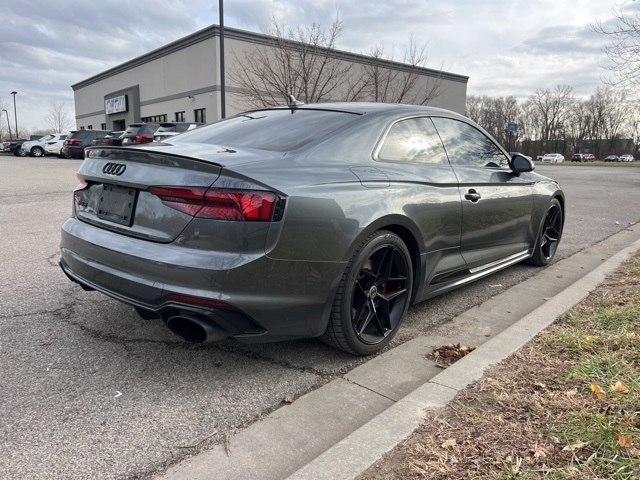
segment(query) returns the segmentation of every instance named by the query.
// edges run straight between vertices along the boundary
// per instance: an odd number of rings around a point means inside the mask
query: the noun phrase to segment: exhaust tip
[[[203,343],[222,340],[228,337],[227,333],[216,325],[210,320],[203,316],[187,315],[172,316],[167,321],[167,327],[176,335],[188,342],[193,343]]]

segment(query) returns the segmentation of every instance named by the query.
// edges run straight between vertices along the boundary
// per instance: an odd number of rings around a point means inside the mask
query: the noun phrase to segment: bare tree
[[[425,80],[423,70],[427,60],[425,46],[419,47],[412,36],[400,62],[396,61],[392,50],[388,55],[382,45],[374,47],[366,61],[354,62],[348,53],[336,51],[336,43],[343,30],[342,22],[337,18],[327,31],[318,24],[290,29],[275,16],[263,44],[255,44],[251,48],[233,52],[235,61],[229,72],[229,81],[239,87],[239,102],[252,109],[280,104],[291,95],[302,101],[309,103],[332,101],[372,101],[402,103],[427,104],[442,93],[444,81],[436,71],[431,79]]]
[[[603,67],[613,72],[615,80],[606,80],[610,85],[622,87],[640,87],[640,5],[636,4],[632,6],[630,2],[626,1],[612,8],[613,18],[612,27],[599,21],[592,27],[595,32],[608,36],[611,44],[605,47],[604,51],[612,63]]]
[[[544,89],[536,89],[529,99],[528,104],[535,113],[533,117],[539,124],[535,126],[540,133],[540,139],[544,141],[553,140],[557,139],[563,132],[565,127],[564,122],[567,118],[569,113],[569,107],[573,102],[573,87],[566,85],[557,85],[554,90]]]
[[[398,103],[407,103],[424,105],[442,94],[443,86],[443,81],[440,75],[436,75],[425,83],[423,89],[419,84],[421,70],[427,65],[426,44],[420,47],[416,43],[415,38],[411,34],[408,48],[404,51],[401,62],[396,62],[393,50],[386,56],[384,45],[378,45],[371,50],[368,56],[370,61],[363,66],[363,74],[358,80],[362,86],[359,91],[363,99],[368,101]]]
[[[569,113],[567,117],[565,132],[567,140],[573,148],[574,153],[579,152],[583,140],[588,139],[591,126],[593,122],[593,115],[588,102],[577,99],[569,107]]]
[[[64,102],[59,102],[53,101],[50,105],[47,116],[45,118],[45,126],[53,133],[61,133],[70,130],[73,125],[73,123],[69,116],[68,111],[66,110]]]
[[[508,132],[508,123],[516,123],[518,126],[518,133],[523,134],[525,130],[524,126],[522,110],[516,98],[512,96],[495,98],[485,95],[481,97],[473,96],[469,96],[467,100],[466,110],[467,116],[479,124],[493,136],[497,140],[502,144],[510,148],[515,146],[515,132]]]
[[[236,66],[229,73],[229,79],[244,91],[244,102],[252,107],[264,107],[280,104],[291,95],[304,102],[321,102],[335,98],[337,90],[349,82],[352,65],[337,58],[332,52],[343,29],[342,22],[337,18],[327,32],[317,23],[305,28],[288,29],[285,24],[274,17],[266,45],[257,45],[241,53],[234,52]]]

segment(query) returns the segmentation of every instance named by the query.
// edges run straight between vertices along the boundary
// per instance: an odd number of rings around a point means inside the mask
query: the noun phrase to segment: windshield
[[[324,136],[334,130],[342,127],[359,116],[359,114],[337,111],[302,109],[296,110],[279,109],[249,112],[182,134],[174,142],[179,143],[201,143],[212,144],[227,147],[239,147],[252,148],[271,151],[287,151],[294,150]]]

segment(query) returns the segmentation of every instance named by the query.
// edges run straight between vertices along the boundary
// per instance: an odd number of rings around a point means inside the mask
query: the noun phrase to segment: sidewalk
[[[230,455],[222,445],[181,462],[155,478],[170,479],[230,478],[257,479],[352,479],[413,432],[424,420],[424,409],[444,407],[461,389],[480,378],[487,367],[500,361],[519,348],[564,312],[578,303],[612,271],[640,248],[640,226],[633,226],[588,249],[554,264],[530,279],[469,310],[436,330],[433,336],[417,338],[385,353],[324,386],[277,410],[230,439]],[[432,361],[424,357],[435,348],[448,343],[479,345],[478,349],[445,370],[435,367]]]

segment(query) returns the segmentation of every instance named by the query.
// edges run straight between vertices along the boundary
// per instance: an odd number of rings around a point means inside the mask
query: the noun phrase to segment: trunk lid
[[[171,207],[164,200],[150,191],[152,187],[165,186],[179,186],[205,192],[220,176],[221,166],[213,162],[134,149],[100,148],[87,149],[87,157],[79,169],[78,177],[82,183],[78,187],[74,193],[75,215],[80,220],[111,231],[116,231],[125,235],[161,242],[172,242],[195,217]]]

